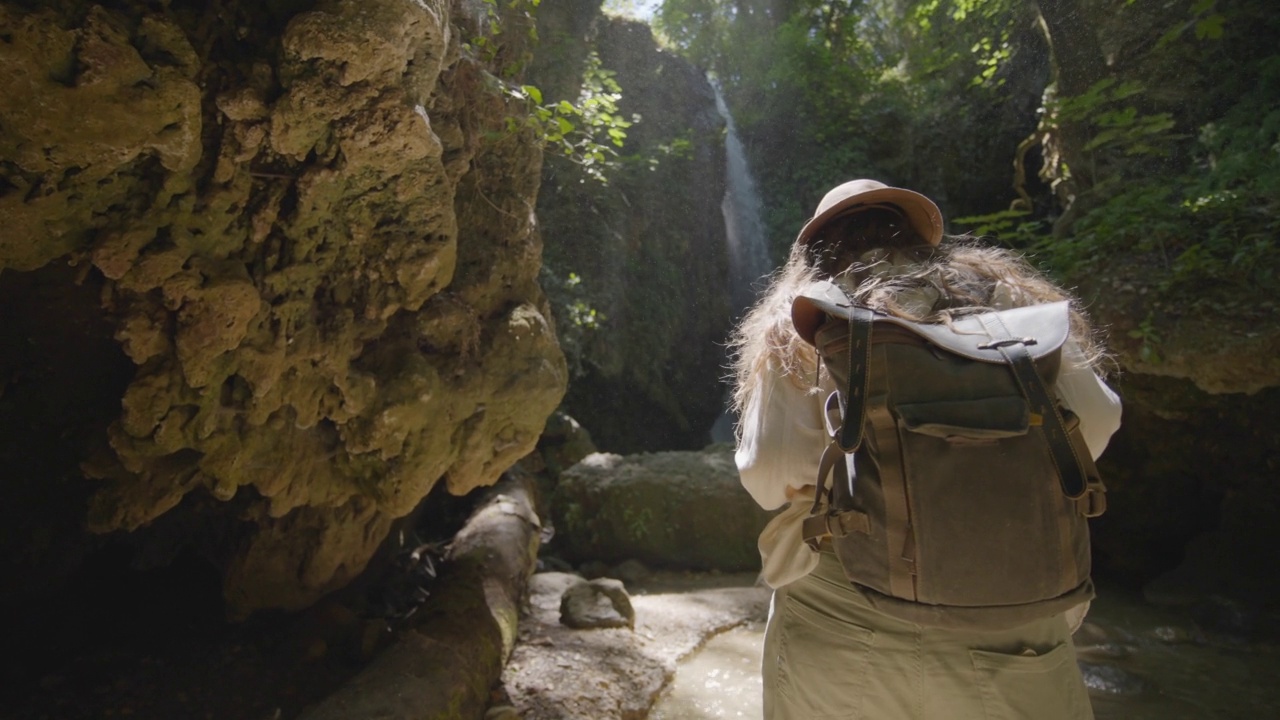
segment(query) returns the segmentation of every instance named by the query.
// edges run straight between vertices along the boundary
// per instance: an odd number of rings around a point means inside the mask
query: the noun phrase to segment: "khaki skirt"
[[[764,720],[1090,720],[1094,717],[1078,666],[1067,621],[1060,615],[999,632],[964,631],[923,627],[888,616],[872,608],[846,579],[835,555],[824,551],[817,567],[810,575],[775,591],[765,638],[763,668]]]

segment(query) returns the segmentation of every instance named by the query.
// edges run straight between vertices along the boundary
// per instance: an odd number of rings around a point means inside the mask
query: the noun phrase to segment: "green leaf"
[[[1225,17],[1219,14],[1215,14],[1198,21],[1195,26],[1195,34],[1198,39],[1208,39],[1215,40],[1222,39]]]
[[[1119,135],[1119,131],[1115,129],[1109,129],[1100,133],[1084,146],[1084,151],[1090,151],[1106,145],[1113,141]]]

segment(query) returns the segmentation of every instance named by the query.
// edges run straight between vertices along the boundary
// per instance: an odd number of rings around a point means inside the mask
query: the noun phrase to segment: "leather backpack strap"
[[[1081,497],[1075,500],[1076,506],[1080,514],[1087,518],[1098,517],[1105,513],[1107,506],[1106,489],[1101,477],[1083,436],[1078,419],[1073,416],[1067,421],[1068,433],[1072,444],[1076,451],[1077,456],[1081,459],[1086,480],[1086,491]]]
[[[809,514],[802,523],[802,538],[813,550],[819,550],[820,542],[833,534],[829,524],[830,515],[828,509],[830,505],[827,481],[840,461],[846,457],[840,446],[841,417],[844,409],[837,391],[828,395],[823,408],[824,425],[830,440],[821,457],[816,480],[814,498]]]
[[[839,448],[838,441],[834,436],[821,457],[814,499],[809,514],[802,522],[802,539],[815,551],[821,551],[823,541],[833,536],[840,537],[853,532],[870,533],[870,520],[868,514],[854,510],[848,510],[841,512],[834,512],[829,509],[827,480],[847,456]]]
[[[859,312],[860,308],[850,308],[848,315],[848,365],[846,369],[848,380],[843,399],[845,404],[838,440],[840,449],[847,453],[855,452],[862,443],[866,413],[867,389],[873,315],[868,312]]]
[[[854,511],[833,514],[827,511],[827,481],[837,462],[861,446],[864,434],[871,332],[873,315],[851,306],[846,316],[848,323],[848,351],[847,382],[843,395],[836,393],[829,395],[824,406],[824,419],[831,441],[825,449],[820,461],[814,499],[809,515],[802,523],[802,538],[814,551],[819,549],[822,540],[835,534],[843,535],[851,531],[869,532],[869,522],[865,514]],[[856,478],[850,477],[849,482],[851,493]],[[846,467],[852,475],[852,469],[846,461]],[[836,528],[831,526],[831,520],[836,520]]]
[[[809,515],[802,521],[802,539],[815,551],[819,550],[821,541],[831,535],[828,522],[827,479],[831,474],[836,462],[844,457],[838,446],[838,441],[833,437],[821,456],[816,483],[814,498]]]
[[[996,313],[979,315],[992,340],[978,347],[985,349],[997,349],[1005,359],[1031,409],[1042,421],[1042,430],[1046,439],[1051,457],[1059,477],[1061,489],[1068,498],[1076,500],[1085,495],[1088,484],[1080,454],[1072,442],[1059,409],[1035,366],[1031,355],[1025,346],[1036,342],[1034,338],[1012,336],[1003,326]]]

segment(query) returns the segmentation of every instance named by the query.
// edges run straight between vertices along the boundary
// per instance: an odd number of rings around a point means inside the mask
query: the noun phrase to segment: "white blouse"
[[[741,434],[735,457],[742,484],[760,506],[769,511],[788,503],[787,487],[795,493],[790,506],[768,524],[759,538],[764,580],[775,589],[807,575],[818,562],[818,554],[802,542],[801,523],[810,510],[820,457],[829,441],[823,428],[822,403],[833,388],[829,377],[819,388],[801,386],[796,379],[784,376],[778,366],[772,365],[753,381],[758,384],[740,420]],[[1070,340],[1064,345],[1062,369],[1054,387],[1063,405],[1078,415],[1084,439],[1094,459],[1101,455],[1120,423],[1121,405],[1119,397],[1088,367],[1079,346]]]

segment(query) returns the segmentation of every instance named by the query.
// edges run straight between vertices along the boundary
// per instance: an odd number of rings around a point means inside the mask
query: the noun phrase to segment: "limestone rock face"
[[[1122,257],[1113,263],[1107,275],[1082,281],[1079,286],[1096,299],[1091,308],[1094,315],[1109,331],[1110,345],[1128,372],[1186,381],[1206,395],[1251,395],[1280,386],[1280,324],[1273,319],[1274,307],[1266,305],[1270,300],[1250,301],[1250,306],[1233,312],[1180,307],[1166,300],[1154,300],[1159,308],[1151,308],[1155,291],[1143,277],[1140,262]],[[1159,351],[1154,354],[1145,351],[1144,320],[1158,336]]]
[[[573,563],[594,560],[610,563],[633,559],[653,566],[684,569],[755,570],[761,566],[756,541],[769,517],[741,487],[731,446],[719,443],[699,452],[644,453],[628,456],[600,453],[589,456],[562,474],[552,505],[558,551]]]
[[[82,11],[27,10],[30,4],[0,3],[0,95],[0,269],[5,275],[68,262],[80,268],[78,281],[100,289],[101,313],[136,370],[119,400],[119,414],[95,435],[81,467],[94,482],[85,522],[94,533],[133,532],[176,510],[196,515],[188,539],[220,560],[230,612],[300,607],[358,575],[397,517],[407,514],[442,478],[456,495],[489,483],[531,449],[564,391],[567,373],[536,278],[542,245],[530,211],[538,189],[542,150],[531,133],[508,129],[507,118],[525,112],[502,97],[486,63],[465,53],[462,42],[482,31],[462,4],[439,0],[324,0],[284,16],[274,3],[221,18],[216,8],[160,11],[140,2],[133,12],[94,6]],[[211,523],[220,527],[215,541],[198,533]],[[525,38],[513,19],[510,37]]]

